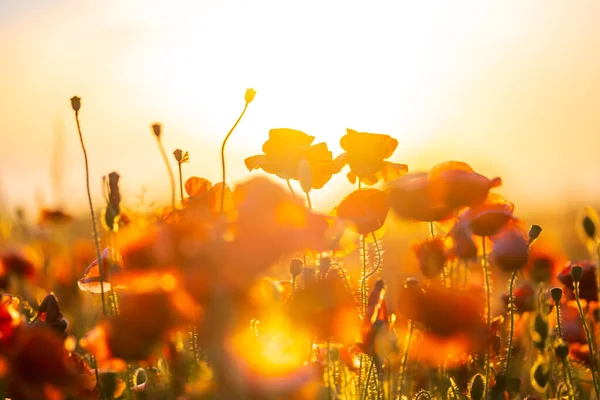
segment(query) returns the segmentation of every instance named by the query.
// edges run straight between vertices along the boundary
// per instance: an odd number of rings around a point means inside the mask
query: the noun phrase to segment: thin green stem
[[[362,398],[363,400],[367,399],[368,393],[368,388],[370,379],[372,374],[374,363],[374,358],[371,358],[370,366],[368,370],[365,386],[365,390],[364,390]]]
[[[170,182],[171,190],[171,206],[174,213],[176,210],[176,200],[175,202],[176,194],[176,188],[174,175],[167,155],[163,144],[160,136],[156,136],[158,146],[166,168],[168,173]]]
[[[223,215],[224,209],[225,196],[226,176],[225,150],[226,144],[230,137],[233,132],[241,120],[247,109],[249,103],[247,101],[242,111],[237,120],[228,133],[222,143],[221,152],[222,181],[222,185],[223,185],[221,194],[220,209],[220,214]]]
[[[585,330],[588,344],[590,351],[590,368],[592,376],[595,391],[596,395],[596,398],[600,399],[600,389],[597,378],[596,371],[596,352],[593,343],[592,336],[590,331],[584,314],[581,306],[579,294],[579,282],[574,282],[575,295],[576,301],[581,321]]]
[[[106,308],[104,294],[103,275],[103,265],[100,248],[98,230],[97,230],[95,213],[91,195],[89,173],[89,165],[87,153],[83,138],[79,120],[78,111],[75,111],[75,117],[77,128],[84,157],[86,185],[87,194],[93,230],[95,248],[98,262],[99,274],[101,278],[100,283],[101,294],[102,310],[103,315],[106,316]]]
[[[404,377],[408,363],[408,358],[411,342],[411,341],[413,334],[413,325],[412,321],[409,321],[409,330],[408,337],[406,345],[401,369],[400,382],[399,397],[402,398],[403,392]]]
[[[488,334],[491,332],[491,291],[489,279],[489,274],[487,262],[487,257],[485,236],[482,237],[483,259],[483,271],[485,280],[486,300],[486,306]],[[486,399],[489,395],[489,387],[490,369],[491,365],[490,360],[490,351],[489,346],[486,350],[486,362],[485,389],[485,393]]]
[[[510,371],[510,364],[512,353],[513,342],[514,332],[514,299],[513,295],[514,289],[514,285],[516,278],[518,270],[514,270],[512,274],[510,282],[509,291],[509,310],[510,324],[509,339],[507,357],[505,369],[505,374],[508,378]]]
[[[180,195],[181,202],[183,205],[184,199],[184,191],[183,184],[182,169],[182,165],[179,161],[178,163],[178,171],[179,177]]]
[[[289,191],[290,189],[291,194],[295,196],[295,191],[294,191],[290,181],[290,179],[286,179],[286,181]]]

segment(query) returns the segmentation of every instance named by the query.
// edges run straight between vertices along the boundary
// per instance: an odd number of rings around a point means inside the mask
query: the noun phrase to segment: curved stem
[[[489,273],[488,269],[487,260],[486,245],[485,236],[482,237],[483,257],[483,270],[485,281],[486,298],[487,318],[487,334],[491,333],[491,292],[489,278]],[[490,351],[489,346],[487,347],[485,360],[486,358],[485,393],[486,399],[489,394],[490,361]]]
[[[242,111],[237,120],[228,133],[222,143],[221,152],[222,181],[223,186],[221,194],[220,209],[220,214],[223,215],[223,211],[225,198],[226,172],[225,153],[225,148],[226,144],[234,130],[237,126],[241,120],[247,109],[249,103],[247,101]]]
[[[367,274],[363,279],[363,283],[364,281],[366,284],[366,280],[376,273],[379,269],[381,265],[381,250],[378,241],[374,232],[371,232],[372,237],[375,245],[376,246],[377,256],[377,264],[372,271]]]
[[[592,336],[587,323],[580,303],[579,290],[579,284],[577,281],[574,285],[576,302],[581,320],[586,333],[586,336],[590,352],[590,368],[592,376],[594,387],[596,394],[596,398],[600,399],[600,388],[598,384],[596,373],[596,352],[593,343]]]
[[[84,157],[86,184],[87,195],[92,223],[95,247],[98,263],[100,282],[102,309],[103,316],[106,316],[106,308],[104,294],[104,289],[103,280],[104,276],[103,271],[103,265],[100,248],[98,232],[96,224],[96,219],[91,195],[89,173],[89,166],[87,153],[83,138],[78,115],[78,111],[75,111],[75,116],[77,128]]]
[[[566,357],[563,361],[563,372],[565,376],[565,381],[567,382],[571,392],[574,392],[574,388],[573,381],[569,365],[568,353]],[[560,338],[564,340],[562,329],[561,321],[560,308],[560,302],[555,302],[556,315],[557,319],[557,327],[558,333]]]
[[[296,195],[291,184],[290,179],[286,179],[286,181],[289,191],[290,189],[291,194],[295,196]]]
[[[169,177],[171,189],[171,205],[174,213],[176,210],[175,204],[176,192],[176,188],[174,175],[170,165],[169,159],[167,155],[163,144],[161,138],[158,136],[156,136],[159,149],[167,170]]]
[[[514,285],[516,278],[518,270],[514,270],[512,274],[510,282],[509,291],[509,305],[510,327],[509,338],[507,358],[506,363],[505,370],[505,374],[508,378],[509,374],[510,362],[512,354],[513,341],[514,333],[514,296],[513,298]]]
[[[413,334],[413,325],[412,321],[409,321],[409,332],[405,350],[401,368],[400,382],[399,397],[402,398],[403,392],[403,388],[404,378],[408,362],[408,358],[411,342],[411,341]]]

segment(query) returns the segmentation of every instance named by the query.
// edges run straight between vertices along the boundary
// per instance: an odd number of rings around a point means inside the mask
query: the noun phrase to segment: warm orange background
[[[68,99],[75,94],[83,98],[81,117],[90,157],[94,197],[100,201],[100,177],[116,169],[121,175],[125,203],[135,203],[134,194],[147,185],[147,199],[165,201],[168,197],[168,179],[148,125],[157,120],[163,122],[168,153],[179,147],[192,153],[184,172],[218,180],[220,142],[242,108],[245,89],[253,86],[259,93],[228,145],[229,176],[233,182],[248,176],[242,159],[258,152],[271,127],[289,127],[303,130],[327,142],[337,155],[344,128],[391,134],[401,142],[392,160],[408,164],[413,171],[450,159],[465,160],[482,173],[502,176],[506,182],[501,192],[517,203],[517,209],[564,207],[567,203],[590,204],[600,195],[600,28],[600,1],[526,1],[464,2],[252,1],[144,2],[124,0],[85,2],[70,0],[44,1],[0,1],[0,181],[5,207],[26,206],[64,204],[71,213],[86,209],[82,158]],[[330,208],[350,188],[342,174],[313,197],[317,208]]]

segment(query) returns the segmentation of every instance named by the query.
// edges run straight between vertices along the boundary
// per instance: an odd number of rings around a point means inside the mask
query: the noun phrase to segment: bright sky
[[[219,144],[242,109],[245,89],[253,86],[258,94],[228,145],[228,174],[232,182],[248,177],[243,158],[259,153],[270,128],[287,127],[303,130],[328,143],[336,155],[345,128],[391,134],[401,142],[392,160],[408,164],[414,171],[452,158],[466,161],[482,173],[504,177],[503,193],[522,207],[563,205],[568,201],[592,202],[600,196],[600,37],[600,2],[596,1],[397,1],[231,1],[35,0],[0,0],[0,185],[10,207],[20,204],[33,207],[37,196],[48,205],[65,204],[68,211],[82,210],[86,206],[83,164],[69,99],[74,95],[82,97],[81,119],[90,159],[94,198],[100,204],[101,176],[115,170],[121,174],[125,203],[133,203],[142,185],[148,186],[148,199],[167,201],[169,182],[149,126],[153,121],[163,122],[168,153],[179,147],[190,152],[191,160],[183,172],[217,181],[220,175]],[[316,207],[329,208],[349,189],[343,174],[314,196]],[[60,178],[61,191],[52,191],[53,169]]]

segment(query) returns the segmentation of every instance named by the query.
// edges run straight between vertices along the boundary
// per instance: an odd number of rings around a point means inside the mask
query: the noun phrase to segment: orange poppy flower
[[[398,145],[398,141],[389,135],[360,132],[347,128],[347,134],[342,137],[340,141],[340,145],[345,152],[338,156],[328,165],[324,169],[326,173],[337,174],[347,165],[350,167],[350,171],[347,175],[349,181],[354,184],[357,180],[367,185],[373,185],[380,181],[389,181],[397,178],[405,174],[408,170],[407,165],[394,163],[385,160],[392,156]]]
[[[389,210],[388,197],[388,192],[376,189],[367,188],[357,190],[346,196],[334,210],[334,213],[341,219],[346,220],[350,220],[355,226],[357,233],[365,235],[380,229],[384,224]]]
[[[506,200],[500,195],[490,193],[484,203],[476,207],[468,208],[459,216],[459,220],[467,221],[473,234],[479,236],[492,236],[498,233],[507,223],[516,219],[513,215],[514,205]]]
[[[443,269],[447,259],[447,254],[444,242],[441,238],[435,237],[413,244],[412,248],[418,260],[420,269],[424,276],[430,279],[437,277]]]
[[[449,161],[433,167],[430,173],[430,177],[437,198],[439,196],[446,204],[455,209],[478,206],[486,200],[490,189],[500,186],[502,182],[501,178],[497,177],[490,179],[477,173],[467,164],[463,162]]]
[[[315,138],[301,131],[287,128],[270,129],[268,140],[264,144],[262,149],[265,154],[249,157],[244,161],[249,171],[260,169],[286,180],[295,180],[300,181],[301,163],[305,159],[310,169],[310,182],[308,186],[314,189],[321,189],[331,178],[332,174],[323,172],[323,167],[329,164],[332,160],[332,154],[325,143],[312,144]]]
[[[450,218],[454,215],[454,211],[450,205],[443,201],[441,197],[437,196],[436,191],[427,173],[422,172],[420,173],[410,173],[394,181],[390,188],[390,208],[401,218],[419,221],[442,221]]]
[[[336,279],[327,279],[323,280],[316,280],[295,293],[286,304],[289,318],[296,325],[311,332],[313,339],[320,341],[325,341],[329,340],[335,343],[354,343],[359,332],[361,323],[353,295],[343,283]]]
[[[102,271],[102,278],[100,275],[100,267],[98,259],[94,260],[86,269],[82,278],[78,280],[78,285],[81,290],[88,291],[92,293],[101,293],[101,286],[105,292],[111,291],[111,276],[120,273],[123,267],[123,258],[117,251],[111,248],[106,248],[101,255]],[[100,283],[102,280],[102,286]]]
[[[527,264],[529,257],[529,242],[527,234],[519,227],[513,224],[505,228],[498,234],[492,238],[493,249],[490,255],[490,260],[494,265],[507,272],[511,272],[519,269],[523,267]]]

